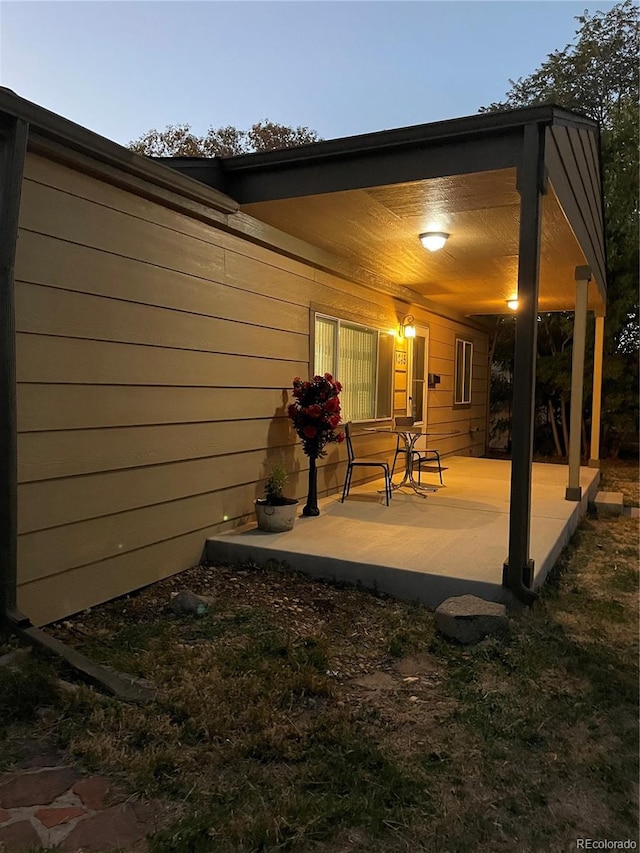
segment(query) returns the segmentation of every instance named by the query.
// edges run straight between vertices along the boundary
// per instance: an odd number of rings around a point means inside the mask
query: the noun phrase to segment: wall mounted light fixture
[[[519,301],[517,297],[513,297],[513,298],[507,300],[506,303],[509,309],[515,311],[517,310],[519,305]]]
[[[420,234],[419,237],[423,247],[428,250],[433,252],[443,248],[450,235],[448,233],[436,231],[431,231]]]
[[[409,314],[404,316],[399,331],[399,338],[415,338],[416,336],[415,320],[413,315]]]

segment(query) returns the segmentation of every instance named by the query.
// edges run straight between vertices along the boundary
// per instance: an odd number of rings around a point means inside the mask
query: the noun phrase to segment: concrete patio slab
[[[381,480],[354,488],[343,505],[337,494],[320,500],[321,515],[316,518],[298,517],[293,530],[279,535],[259,532],[254,523],[206,540],[207,560],[229,563],[278,561],[312,576],[353,583],[435,607],[448,597],[468,593],[510,605],[514,604],[510,593],[502,587],[502,569],[508,550],[510,467],[509,461],[464,457],[451,457],[443,460],[444,485],[423,497],[406,488],[395,492],[388,508],[378,490]],[[568,502],[564,497],[568,473],[565,465],[534,463],[533,470],[531,539],[531,556],[535,564],[535,586],[541,585],[577,526],[598,486],[600,470],[581,467],[582,502]],[[429,484],[437,485],[437,474],[433,474]]]

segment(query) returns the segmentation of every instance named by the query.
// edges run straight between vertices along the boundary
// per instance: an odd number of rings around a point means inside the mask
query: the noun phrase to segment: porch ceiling
[[[517,290],[518,240],[520,197],[516,189],[516,168],[509,168],[377,186],[243,204],[242,211],[285,232],[306,241],[396,284],[407,286],[425,298],[448,309],[467,314],[509,313],[505,303]],[[543,311],[573,310],[575,297],[574,268],[588,263],[562,209],[551,182],[543,201],[539,307]],[[417,236],[427,230],[445,231],[451,235],[444,249],[434,253],[424,250]],[[589,308],[600,308],[600,297],[594,283],[590,288]]]

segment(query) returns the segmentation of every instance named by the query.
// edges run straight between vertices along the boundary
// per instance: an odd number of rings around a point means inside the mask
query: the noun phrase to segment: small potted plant
[[[284,496],[284,488],[288,480],[288,473],[283,463],[279,462],[271,465],[264,485],[264,498],[255,500],[255,509],[258,528],[265,532],[283,532],[293,529],[298,501]]]

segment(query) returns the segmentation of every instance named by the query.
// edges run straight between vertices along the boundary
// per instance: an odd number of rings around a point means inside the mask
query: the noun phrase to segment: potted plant
[[[265,532],[283,532],[293,529],[298,501],[284,496],[284,488],[288,480],[288,474],[283,462],[271,464],[264,486],[264,498],[255,500],[255,509],[258,528]]]
[[[341,443],[344,439],[344,433],[335,431],[341,420],[341,414],[339,394],[342,389],[340,382],[335,381],[330,373],[326,373],[322,376],[316,374],[311,381],[304,381],[296,376],[293,381],[293,396],[295,401],[288,406],[288,414],[295,430],[302,442],[304,454],[309,457],[309,485],[307,502],[301,513],[305,516],[316,516],[320,513],[317,503],[317,459],[326,455],[325,446],[330,443]]]

